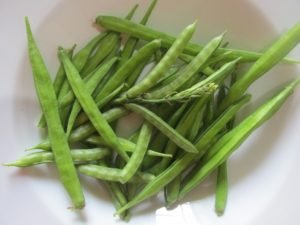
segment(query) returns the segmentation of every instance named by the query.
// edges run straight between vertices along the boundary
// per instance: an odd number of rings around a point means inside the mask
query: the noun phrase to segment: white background
[[[176,225],[190,225],[194,224],[205,225],[280,225],[284,224],[299,225],[300,178],[299,174],[300,144],[299,134],[300,124],[300,89],[287,102],[281,110],[270,121],[255,132],[229,161],[230,192],[227,210],[224,216],[220,218],[216,217],[213,210],[213,183],[209,180],[185,198],[188,203],[171,212],[167,212],[162,209],[155,211],[163,206],[159,200],[153,198],[143,207],[136,210],[130,224],[141,225],[165,224],[172,221]],[[80,46],[98,31],[92,24],[97,14],[110,14],[124,16],[135,2],[141,5],[136,18],[142,15],[149,1],[117,0],[110,1],[100,0],[28,0],[24,1],[10,0],[0,0],[0,7],[0,125],[0,147],[1,154],[0,163],[10,161],[22,155],[24,149],[38,142],[39,136],[35,124],[39,116],[39,111],[26,51],[26,40],[23,17],[28,15],[34,32],[51,74],[55,73],[57,66],[56,50],[58,45],[69,47],[75,43]],[[194,38],[195,42],[203,43],[227,29],[227,38],[232,46],[255,50],[263,50],[283,32],[300,20],[300,2],[296,0],[263,0],[226,0],[188,0],[182,1],[160,0],[148,25],[176,35],[186,25],[199,18],[198,31]],[[112,216],[114,210],[106,193],[97,182],[82,176],[88,205],[82,212],[77,214],[66,209],[70,203],[57,179],[57,173],[52,166],[41,166],[25,169],[7,168],[0,166],[0,225],[41,224],[45,225],[86,224],[92,225],[101,224],[123,224]],[[260,103],[269,97],[285,83],[300,74],[296,66],[281,65],[277,67],[256,83],[249,91],[254,93],[253,103],[243,110],[244,114],[251,112]],[[300,47],[291,54],[300,60]]]

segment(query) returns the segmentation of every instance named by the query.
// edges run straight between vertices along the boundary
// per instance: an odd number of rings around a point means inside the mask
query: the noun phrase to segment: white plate
[[[300,192],[300,177],[298,172],[300,168],[300,144],[299,140],[300,118],[300,91],[297,90],[275,117],[254,133],[231,159],[229,164],[230,190],[229,201],[225,216],[218,218],[213,211],[213,183],[208,181],[187,197],[186,202],[173,211],[166,212],[159,201],[153,198],[140,210],[136,210],[130,224],[149,225],[173,224],[178,225],[280,225],[284,224],[295,225],[300,224],[299,210]],[[97,31],[91,24],[97,14],[110,14],[124,16],[134,3],[139,2],[141,6],[137,16],[141,16],[149,1],[117,0],[110,1],[98,0],[58,0],[38,1],[0,0],[0,52],[1,72],[0,93],[1,127],[0,131],[1,143],[1,162],[7,162],[23,154],[23,149],[37,143],[39,136],[35,124],[40,114],[34,89],[26,49],[26,40],[23,17],[29,16],[33,30],[50,71],[54,73],[57,67],[56,49],[58,45],[69,47],[75,42],[80,46]],[[298,0],[262,0],[226,0],[189,0],[181,1],[165,0],[159,2],[149,25],[176,35],[183,27],[197,18],[199,19],[198,29],[194,41],[203,42],[227,29],[227,38],[233,46],[254,50],[264,49],[283,32],[300,20],[299,8],[300,4]],[[123,224],[112,216],[114,210],[104,190],[91,179],[85,179],[85,189],[87,205],[80,215],[66,209],[70,203],[57,179],[55,168],[44,166],[20,170],[13,168],[0,167],[0,225],[22,225],[26,224],[37,225],[87,224],[91,225],[102,224]],[[277,67],[252,86],[250,91],[254,93],[253,103],[244,110],[245,113],[252,111],[257,104],[267,99],[275,90],[300,73],[296,66],[281,66]],[[300,58],[299,48],[292,52],[293,56]]]

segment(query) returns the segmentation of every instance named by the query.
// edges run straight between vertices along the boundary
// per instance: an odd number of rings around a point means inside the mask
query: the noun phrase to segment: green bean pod
[[[205,105],[207,102],[209,98],[203,98],[199,100],[197,100],[190,106],[188,111],[181,118],[175,128],[178,133],[184,137],[187,138],[189,131],[191,131],[190,129],[194,123],[194,120],[190,118],[194,118],[198,116],[197,115]],[[171,161],[171,159],[169,158],[165,158],[160,161],[155,167],[151,169],[151,173],[157,174],[161,171],[165,170],[169,165]],[[174,156],[177,149],[176,145],[173,141],[169,140],[166,145],[165,148],[164,153],[173,155]]]
[[[29,154],[26,155],[13,162],[4,164],[6,166],[27,167],[35,165],[47,163],[51,163],[55,161],[55,157],[53,153],[54,152],[47,152],[44,151],[40,152],[36,152]],[[110,154],[110,151],[106,148],[95,148],[91,149],[74,149],[70,151],[74,163],[79,164],[84,162],[93,161],[97,160],[102,159]]]
[[[118,34],[113,32],[109,32],[103,39],[98,47],[98,48],[94,54],[94,55],[91,56],[84,66],[81,72],[81,73],[83,76],[88,74],[94,70],[113,50],[116,45],[118,45],[120,38]]]
[[[82,107],[97,131],[103,137],[106,142],[111,148],[116,150],[120,156],[126,160],[128,160],[128,155],[121,149],[119,144],[115,133],[103,116],[99,110],[94,100],[87,90],[77,70],[63,50],[60,51],[60,56],[65,68],[66,74],[74,93]]]
[[[134,104],[125,104],[124,106],[128,109],[133,111],[141,115],[150,123],[172,140],[178,146],[184,150],[188,152],[196,153],[198,152],[194,145],[186,139],[179,134],[176,130],[171,127],[164,121],[152,112],[145,108],[141,106]]]
[[[151,138],[152,130],[152,125],[151,125],[146,122],[145,122],[142,127],[137,142],[136,147],[134,151],[129,160],[123,169],[121,173],[121,183],[125,183],[131,179],[135,174],[138,170],[142,163],[144,157],[147,151],[148,146]]]
[[[223,33],[222,35],[215,38],[210,41],[199,53],[184,69],[179,72],[180,73],[176,78],[175,80],[171,82],[167,85],[162,88],[152,92],[145,94],[144,97],[150,99],[157,99],[162,98],[166,96],[175,91],[185,83],[204,66],[207,61],[220,45],[223,39]]]
[[[274,115],[280,108],[286,100],[293,92],[295,88],[300,82],[300,80],[295,80],[287,86],[272,98],[268,101],[259,107],[255,112],[251,114],[241,122],[234,128],[229,132],[224,135],[221,139],[210,148],[209,152],[206,156],[201,168],[183,187],[180,193],[180,198],[182,198],[196,186],[211,172],[226,160],[246,139],[251,133]]]
[[[136,147],[136,143],[133,142],[129,140],[121,138],[118,138],[119,141],[122,147],[126,152],[130,152],[132,153],[135,151]],[[106,145],[102,137],[98,136],[92,136],[86,139],[87,144],[88,143],[101,146],[105,146]],[[154,150],[148,149],[146,153],[147,155],[157,157],[161,157],[172,158],[172,155],[158,152]]]
[[[220,112],[237,99],[247,90],[250,85],[283,59],[292,49],[297,46],[300,41],[300,24],[298,24],[293,27],[287,32],[268,49],[250,68],[235,84],[231,87],[228,94],[222,103],[220,107]]]
[[[228,191],[228,186],[227,169],[227,165],[226,160],[225,162],[221,164],[218,168],[217,182],[216,186],[215,208],[216,213],[220,216],[221,215],[223,215],[227,201]]]
[[[127,40],[121,53],[120,60],[118,67],[119,68],[132,56],[137,44],[139,40],[136,38],[132,37],[128,37],[128,40]],[[156,6],[157,0],[153,0],[146,12],[140,23],[144,25],[147,23],[152,13],[155,6]]]
[[[198,147],[199,153],[197,155],[190,153],[185,154],[175,160],[168,168],[158,175],[155,179],[145,186],[143,190],[142,190],[126,205],[117,211],[116,214],[122,213],[124,211],[136,205],[142,201],[152,196],[160,191],[164,187],[173,180],[180,174],[196,160],[194,159],[199,159],[205,153],[206,147],[202,145],[202,149],[201,146],[200,141],[203,139],[199,139],[194,143]],[[220,116],[219,121],[225,120],[229,121],[241,107],[237,108],[233,105],[226,110],[222,116]],[[207,130],[208,133],[211,130],[222,130],[227,123],[227,121],[223,127],[223,124],[216,123]],[[232,112],[231,107],[235,107],[235,113]],[[210,137],[214,138],[215,136]]]
[[[95,98],[96,103],[97,102],[99,101],[125,81],[131,73],[133,73],[137,66],[139,66],[142,62],[147,61],[160,46],[161,45],[161,41],[159,40],[155,40],[147,44],[137,51],[137,53],[133,55],[133,57],[121,66],[118,70],[108,81],[104,86],[103,88]]]
[[[124,19],[112,16],[98,16],[96,19],[96,23],[100,25],[105,28],[130,35],[131,36],[142,39],[142,40],[151,41],[155,39],[162,39],[162,47],[169,48],[175,42],[176,38],[170,35],[156,30]],[[242,58],[241,62],[254,62],[261,57],[262,54],[260,53],[236,49],[224,48],[220,48],[215,54],[222,54],[228,52],[233,52],[227,57],[232,60],[240,57]],[[188,43],[185,47],[184,52],[192,55],[196,55],[202,50],[203,46],[196,44],[192,43]],[[286,58],[285,61],[294,63],[298,61],[292,59]]]
[[[86,164],[88,165],[82,165],[78,166],[78,171],[83,174],[99,179],[107,181],[122,182],[123,178],[122,171],[122,169],[113,168],[91,164]],[[136,175],[131,178],[132,179],[127,182],[139,183],[148,182],[154,179],[154,176],[150,174],[146,173],[141,173],[138,175]]]
[[[111,69],[118,59],[119,58],[114,57],[102,65],[98,66],[96,69],[83,79],[83,80],[85,83],[86,88],[92,92],[98,85],[99,83],[103,78]],[[66,95],[59,100],[59,107],[62,108],[63,108],[71,104],[75,100],[75,96],[72,90],[70,90]]]
[[[53,86],[57,97],[58,96],[59,96],[61,89],[64,83],[66,78],[65,76],[65,72],[62,64],[60,64],[59,68],[56,74],[55,78],[53,82]],[[46,126],[46,122],[43,114],[42,114],[38,123],[37,122],[37,127],[40,128],[45,128]],[[73,57],[74,50],[76,46],[77,45],[72,45],[74,46],[70,49],[67,49],[66,51],[68,56],[71,58]]]
[[[117,58],[113,58],[110,60],[102,66],[96,69],[96,70],[92,75],[89,80],[85,83],[85,86],[90,95],[91,94],[95,91],[95,90],[98,84],[102,81],[104,77],[111,68],[115,63],[117,60]],[[75,123],[75,121],[78,115],[82,109],[80,104],[76,99],[75,102],[73,104],[68,120],[66,133],[67,137],[69,136],[72,130]]]
[[[167,70],[176,59],[183,49],[186,44],[191,38],[196,28],[196,23],[193,23],[185,28],[178,37],[174,43],[160,61],[141,82],[134,86],[126,92],[126,94],[125,98],[133,98],[138,96],[144,93],[149,89],[154,86],[157,82],[161,78],[163,73]]]
[[[70,197],[71,198],[75,208],[83,208],[85,204],[84,196],[81,187],[73,162],[68,143],[60,120],[56,95],[52,83],[50,75],[35,41],[29,23],[27,16],[25,19],[28,44],[29,56],[32,67],[33,75],[36,89],[39,101],[48,126],[48,132],[51,145],[55,158],[55,162],[59,173],[60,179]]]

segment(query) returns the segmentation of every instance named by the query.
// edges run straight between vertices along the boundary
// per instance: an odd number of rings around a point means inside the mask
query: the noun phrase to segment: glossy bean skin
[[[57,100],[50,76],[36,43],[31,30],[27,16],[25,19],[28,43],[28,47],[30,62],[32,66],[34,81],[39,101],[47,123],[48,125],[48,133],[55,160],[56,166],[58,170],[61,181],[72,201],[75,208],[83,208],[85,204],[83,193],[81,187],[73,162],[68,143],[59,116],[58,105]]]
[[[136,144],[136,147],[134,151],[129,160],[123,169],[121,173],[121,177],[122,177],[121,183],[125,183],[133,177],[136,173],[141,165],[149,145],[152,133],[152,127],[149,123],[145,122],[142,127]]]
[[[249,69],[230,89],[228,94],[222,103],[220,107],[220,112],[242,95],[248,88],[253,82],[259,78],[273,67],[278,63],[293,49],[297,46],[300,41],[300,24],[297,24],[289,30],[278,40],[268,49],[266,51]]]
[[[149,110],[141,106],[134,104],[125,104],[124,107],[135,112],[143,116],[147,121],[153,125],[168,137],[178,146],[180,147],[184,150],[188,152],[196,153],[198,152],[194,145],[186,139],[179,134],[176,130],[171,127],[164,121]]]
[[[142,25],[116,17],[112,16],[98,16],[96,20],[97,24],[101,25],[102,27],[113,30],[118,32],[125,33],[131,36],[142,39],[147,41],[151,41],[155,39],[162,39],[162,47],[169,48],[173,44],[176,38],[170,35]],[[253,62],[257,60],[261,55],[261,53],[246,51],[235,49],[228,49],[220,48],[217,52],[217,54],[222,54],[228,51],[233,52],[228,58],[233,59],[241,57],[243,62]],[[188,43],[184,50],[185,53],[193,55],[197,55],[203,47],[199,45],[192,43]]]
[[[145,94],[144,97],[150,99],[155,99],[162,98],[166,96],[175,91],[185,83],[203,67],[207,61],[220,45],[223,39],[223,35],[221,35],[211,40],[199,53],[184,69],[179,72],[180,73],[176,78],[175,80],[171,82],[167,85],[162,88],[152,92]]]
[[[295,88],[300,82],[300,80],[295,80],[268,101],[259,107],[255,112],[251,114],[247,117],[234,128],[229,132],[224,135],[220,140],[211,147],[203,163],[201,168],[183,187],[180,193],[180,198],[182,198],[196,186],[211,172],[225,161],[246,139],[251,133],[265,122],[271,118],[281,107],[286,100],[293,92]]]
[[[126,160],[128,160],[128,155],[121,149],[117,139],[117,137],[113,130],[105,119],[102,114],[99,110],[94,100],[91,95],[87,91],[81,78],[77,70],[63,50],[61,50],[60,53],[61,60],[64,66],[66,73],[67,77],[77,99],[97,131],[105,140],[109,147],[116,150],[120,156]]]
[[[177,58],[178,56],[181,52],[186,44],[191,38],[194,32],[196,27],[196,23],[195,23],[188,26],[183,30],[174,43],[163,57],[159,62],[149,73],[141,82],[134,86],[126,92],[126,98],[133,98],[138,96],[144,93],[149,89],[154,86],[161,77],[164,72],[166,72],[171,65]]]
[[[53,152],[47,152],[43,151],[41,152],[35,152],[24,156],[13,162],[4,164],[7,166],[26,167],[47,163],[51,163],[55,161],[55,158]],[[109,155],[110,151],[106,148],[95,148],[93,149],[74,149],[70,151],[74,163],[81,163],[89,161],[95,161],[103,158]]]

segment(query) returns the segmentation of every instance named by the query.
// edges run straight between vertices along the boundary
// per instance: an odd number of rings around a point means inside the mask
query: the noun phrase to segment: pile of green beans
[[[37,127],[47,130],[48,135],[45,140],[26,150],[30,152],[17,160],[3,165],[10,166],[25,167],[51,163],[57,168],[61,183],[68,193],[74,209],[84,208],[85,201],[78,173],[95,178],[106,188],[116,209],[116,213],[122,220],[129,220],[131,208],[162,191],[164,192],[166,207],[173,206],[212,173],[217,170],[215,210],[218,215],[223,214],[226,206],[229,184],[227,170],[228,158],[246,140],[249,135],[276,113],[298,85],[300,80],[294,80],[275,95],[238,123],[233,120],[239,112],[251,99],[251,93],[246,93],[249,86],[281,61],[294,61],[285,56],[300,43],[300,24],[295,25],[263,53],[259,53],[228,48],[224,47],[225,32],[213,38],[205,44],[195,44],[190,42],[196,28],[196,22],[189,24],[175,37],[146,25],[158,1],[153,0],[139,24],[131,21],[138,7],[136,4],[124,19],[112,16],[97,16],[96,23],[105,29],[102,33],[98,33],[81,49],[77,51],[74,46],[70,49],[58,48],[59,69],[53,81],[36,43],[27,18],[26,23],[29,56],[37,95],[41,106],[42,114]],[[118,129],[118,120],[131,113],[143,118],[137,129],[127,138],[119,136]],[[249,69],[240,75],[238,68],[246,62]]]

